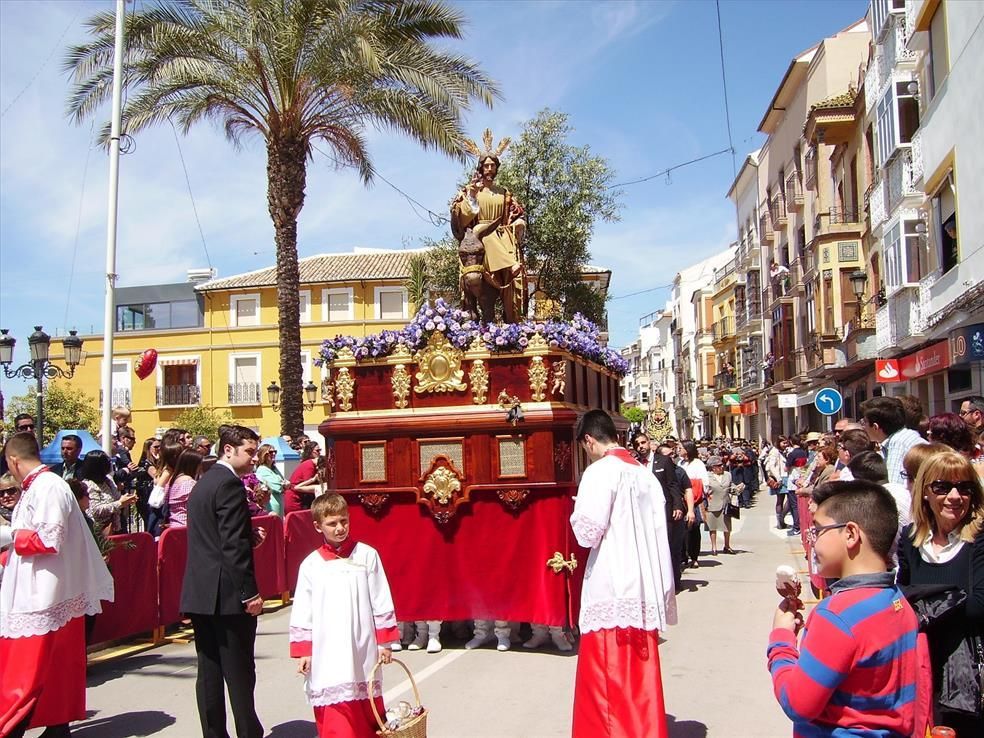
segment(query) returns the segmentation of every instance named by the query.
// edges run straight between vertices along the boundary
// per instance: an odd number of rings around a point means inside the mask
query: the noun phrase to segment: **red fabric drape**
[[[658,631],[609,629],[582,634],[579,648],[575,687],[572,738],[664,738],[668,735],[658,650]]]
[[[313,708],[319,738],[376,738],[378,723],[373,714],[368,699],[338,703],[327,706],[317,706]],[[373,699],[382,718],[386,714],[381,696]]]
[[[158,624],[158,592],[157,547],[152,537],[146,533],[111,536],[110,540],[117,544],[108,556],[108,566],[114,579],[115,593],[115,602],[102,602],[102,611],[96,618],[90,642],[95,643],[119,639],[153,630]]]
[[[473,493],[471,503],[459,507],[454,518],[445,525],[438,524],[428,511],[408,496],[393,495],[379,516],[372,516],[354,497],[349,497],[353,536],[378,549],[390,584],[399,620],[509,619],[563,626],[569,624],[569,613],[577,622],[577,596],[571,597],[571,577],[566,571],[556,575],[545,563],[557,551],[567,559],[572,551],[569,518],[573,503],[564,492],[531,492],[517,513],[505,507],[497,498]],[[322,543],[307,511],[286,516],[287,583],[292,590],[296,583],[297,569],[304,557]],[[578,591],[587,552],[578,550],[579,565],[574,577]]]

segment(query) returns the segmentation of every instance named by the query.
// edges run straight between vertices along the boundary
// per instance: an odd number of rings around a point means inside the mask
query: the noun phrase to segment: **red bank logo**
[[[902,381],[901,373],[898,360],[894,359],[887,360],[876,360],[876,372],[877,382],[884,383],[898,382]]]

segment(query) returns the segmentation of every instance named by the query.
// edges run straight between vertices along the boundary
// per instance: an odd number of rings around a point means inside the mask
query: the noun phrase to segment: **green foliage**
[[[561,317],[569,319],[579,311],[595,322],[603,323],[605,298],[582,282],[581,269],[588,263],[590,242],[597,220],[613,221],[618,219],[620,192],[610,189],[615,172],[604,158],[592,154],[588,146],[577,147],[567,142],[572,130],[566,114],[545,109],[527,123],[521,135],[506,152],[496,183],[509,189],[526,210],[527,233],[524,251],[528,271],[536,278],[537,289],[561,307]]]
[[[409,274],[405,284],[408,295],[410,314],[414,315],[426,299],[428,286],[427,267],[427,261],[425,253],[417,253],[411,256],[409,263]]]
[[[460,304],[460,262],[458,254],[458,244],[451,236],[447,236],[439,241],[429,241],[424,244],[429,248],[425,253],[427,277],[429,290],[433,298],[441,297],[453,304]]]
[[[228,411],[219,412],[208,406],[188,407],[176,416],[171,426],[187,430],[193,436],[205,436],[214,442],[218,440],[217,428],[221,425],[235,422],[231,415]]]
[[[86,430],[94,436],[98,435],[100,427],[100,419],[97,401],[76,388],[52,382],[46,385],[44,396],[44,420],[43,443],[48,444],[58,431],[64,429],[77,429]],[[36,392],[32,390],[24,394],[12,398],[5,410],[6,420],[3,425],[4,431],[13,432],[13,420],[16,415],[26,412],[36,417]]]
[[[646,412],[637,406],[629,407],[623,405],[620,410],[621,415],[632,424],[645,422],[646,416]]]

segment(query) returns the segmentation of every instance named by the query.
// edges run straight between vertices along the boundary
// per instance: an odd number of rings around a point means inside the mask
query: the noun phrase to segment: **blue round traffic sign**
[[[843,406],[843,396],[839,391],[833,388],[823,388],[816,393],[814,401],[815,406],[821,414],[829,416],[838,413]]]

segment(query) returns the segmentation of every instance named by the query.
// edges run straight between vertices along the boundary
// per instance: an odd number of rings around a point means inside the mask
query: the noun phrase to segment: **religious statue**
[[[477,170],[466,187],[457,193],[450,206],[452,235],[459,241],[459,257],[461,261],[461,286],[464,309],[484,322],[493,322],[496,299],[502,298],[504,322],[516,324],[523,316],[525,305],[525,271],[522,248],[526,225],[523,219],[524,208],[512,198],[512,193],[494,183],[500,164],[499,157],[511,142],[505,137],[494,150],[492,132],[486,128],[483,138],[483,149],[471,140],[465,141],[465,150],[477,157]]]
[[[662,401],[657,397],[647,416],[646,429],[646,433],[652,441],[659,443],[665,440],[672,432],[672,427],[668,415]]]

